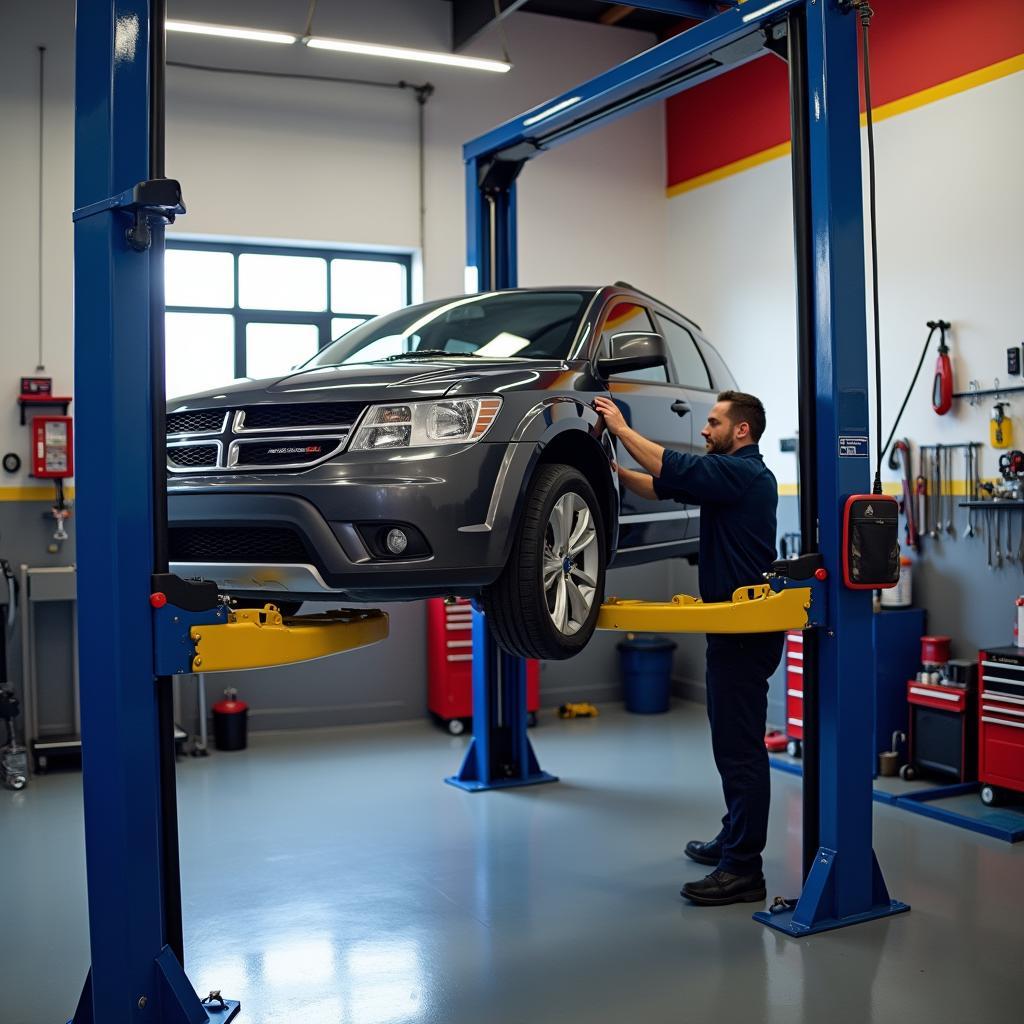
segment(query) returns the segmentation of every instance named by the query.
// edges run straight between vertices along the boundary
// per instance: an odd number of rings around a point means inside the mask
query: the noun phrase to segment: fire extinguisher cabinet
[[[473,711],[472,688],[472,606],[470,600],[458,599],[451,603],[436,597],[427,601],[428,695],[428,711],[436,721],[454,735],[462,734],[471,724]],[[539,704],[539,661],[527,660],[527,707],[529,725],[535,725]]]

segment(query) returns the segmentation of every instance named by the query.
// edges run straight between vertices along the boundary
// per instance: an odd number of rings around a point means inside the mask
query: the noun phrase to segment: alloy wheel
[[[543,569],[543,584],[548,612],[555,627],[562,635],[570,636],[578,632],[588,619],[595,599],[600,561],[599,540],[592,513],[585,499],[574,491],[566,491],[555,503],[551,511],[545,534]]]

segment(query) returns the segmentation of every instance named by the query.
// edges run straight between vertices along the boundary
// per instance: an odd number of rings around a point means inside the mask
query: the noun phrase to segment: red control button
[[[151,595],[149,600],[152,607],[155,608],[163,608],[167,603],[167,598],[165,594],[161,592],[156,592]]]
[[[823,567],[816,570],[814,575],[817,580],[822,581],[826,580],[828,577],[828,571]]]

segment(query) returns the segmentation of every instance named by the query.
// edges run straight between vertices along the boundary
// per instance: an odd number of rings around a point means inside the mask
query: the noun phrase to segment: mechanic
[[[707,449],[704,457],[667,449],[632,430],[614,401],[599,396],[594,403],[607,428],[647,473],[615,466],[623,486],[646,499],[671,499],[700,506],[699,587],[703,602],[729,601],[737,588],[759,582],[776,558],[777,480],[765,465],[758,444],[767,420],[761,400],[744,392],[722,391],[701,432]],[[716,866],[703,880],[687,883],[680,894],[696,904],[711,905],[764,901],[766,894],[761,855],[766,843],[770,795],[769,766],[765,744],[768,680],[781,661],[784,633],[761,634],[708,634],[706,666],[707,707],[714,757],[721,779],[727,808],[719,834],[710,841],[689,841],[684,852],[698,863]]]

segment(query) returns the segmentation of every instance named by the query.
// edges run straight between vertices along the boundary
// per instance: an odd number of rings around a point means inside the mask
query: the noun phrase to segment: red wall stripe
[[[962,0],[872,0],[875,13],[871,29],[873,106],[877,107],[1024,53],[1024,0],[985,0],[979,3]],[[668,187],[679,184],[790,140],[786,65],[775,56],[766,56],[668,99],[666,106]]]

